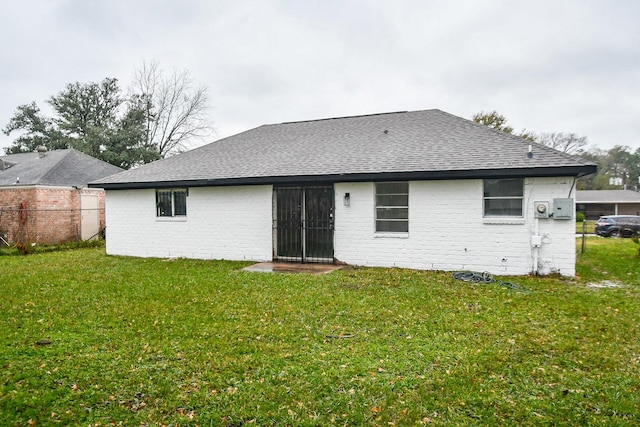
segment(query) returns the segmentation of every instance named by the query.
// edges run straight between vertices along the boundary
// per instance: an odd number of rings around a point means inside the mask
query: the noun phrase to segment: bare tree
[[[165,76],[156,61],[149,63],[144,62],[141,68],[135,69],[132,81],[131,97],[132,101],[141,106],[146,113],[146,146],[154,148],[163,158],[187,150],[194,140],[204,138],[212,134],[213,128],[208,116],[208,95],[206,86],[196,86],[188,70],[179,71],[175,70],[170,76]]]
[[[579,154],[583,152],[587,144],[587,137],[580,137],[573,133],[566,134],[561,132],[554,132],[550,133],[543,133],[539,135],[537,142],[554,149],[570,154]]]

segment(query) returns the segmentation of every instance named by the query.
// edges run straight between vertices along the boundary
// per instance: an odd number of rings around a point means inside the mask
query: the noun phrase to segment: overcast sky
[[[640,0],[538,0],[534,1],[500,0],[340,0],[174,0],[20,0],[0,3],[0,127],[5,127],[17,106],[34,101],[44,109],[46,100],[72,82],[97,82],[106,77],[116,77],[124,89],[129,85],[133,70],[145,61],[158,61],[163,70],[188,69],[197,82],[208,87],[216,140],[263,124],[408,110],[439,109],[469,119],[475,112],[495,110],[507,117],[512,127],[540,132],[573,132],[588,137],[590,144],[606,149],[618,144],[640,149]],[[0,148],[10,145],[13,137],[0,134]]]

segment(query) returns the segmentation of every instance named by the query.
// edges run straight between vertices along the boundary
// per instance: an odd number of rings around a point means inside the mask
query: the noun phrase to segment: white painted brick
[[[533,250],[531,244],[531,236],[536,228],[533,213],[533,202],[568,197],[573,184],[573,178],[530,178],[525,180],[524,217],[519,224],[488,224],[483,218],[482,180],[428,181],[411,181],[409,192],[409,234],[400,238],[376,237],[374,220],[374,183],[336,183],[336,213],[335,258],[348,264],[372,266],[392,266],[421,269],[455,270],[464,269],[490,272],[494,274],[527,274],[533,271]],[[539,231],[543,238],[543,245],[539,250],[538,271],[543,274],[555,272],[570,276],[575,274],[575,226],[573,220],[539,219]],[[344,207],[340,200],[346,192],[350,192],[351,202],[349,207]]]
[[[570,276],[575,274],[575,220],[538,219],[539,233],[542,237],[542,246],[539,250],[531,248],[531,237],[535,230],[533,202],[572,197],[573,178],[529,178],[525,180],[524,217],[517,224],[489,223],[483,217],[482,180],[412,181],[409,186],[409,233],[402,236],[376,233],[374,220],[375,204],[374,183],[335,183],[335,259],[354,265],[399,267],[422,269],[489,271],[493,274],[527,274],[534,271],[533,252],[538,251],[538,271],[543,274],[555,272]],[[107,253],[147,257],[179,257],[263,261],[272,259],[272,185],[258,186],[190,188],[187,203],[187,220],[168,220],[155,217],[155,190],[107,190],[106,212],[107,230]],[[350,193],[350,207],[343,206],[343,193]]]
[[[206,187],[190,188],[187,200],[187,219],[173,218],[157,218],[155,207],[155,190],[107,190],[106,214],[107,228],[107,254],[147,257],[186,257],[190,258],[264,261],[272,259],[272,225],[271,218],[272,186],[244,186],[240,187]]]

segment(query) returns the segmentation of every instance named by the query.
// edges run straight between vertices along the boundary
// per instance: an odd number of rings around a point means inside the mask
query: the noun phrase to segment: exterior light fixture
[[[350,193],[346,193],[344,194],[343,203],[345,207],[349,207],[350,205]]]

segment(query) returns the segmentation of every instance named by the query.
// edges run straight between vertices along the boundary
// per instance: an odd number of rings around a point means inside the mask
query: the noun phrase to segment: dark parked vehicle
[[[610,215],[608,216],[603,216],[599,218],[595,225],[595,233],[600,236],[607,237],[630,237],[640,233],[640,216],[622,215]]]

